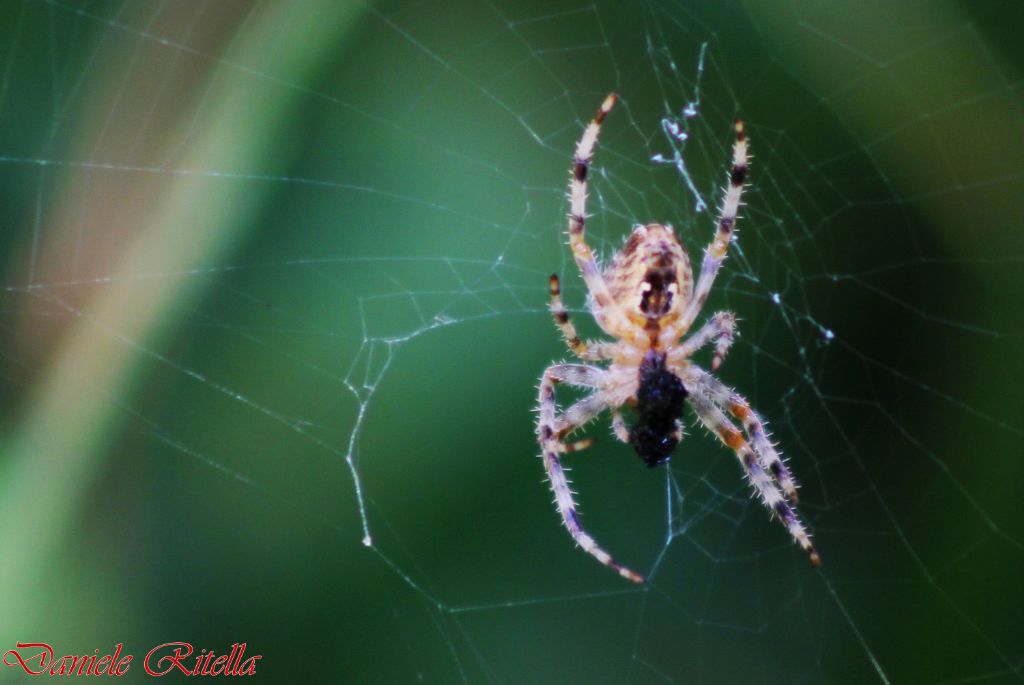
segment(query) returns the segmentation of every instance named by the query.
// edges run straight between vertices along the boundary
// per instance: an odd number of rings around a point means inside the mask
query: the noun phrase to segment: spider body
[[[671,227],[658,224],[636,225],[621,251],[616,256],[605,273],[614,300],[627,314],[631,321],[656,338],[661,329],[679,318],[692,289],[692,274],[687,256]]]
[[[795,510],[797,485],[769,438],[764,424],[747,400],[692,361],[691,356],[706,345],[714,344],[711,372],[718,369],[734,338],[735,314],[718,312],[686,338],[708,295],[734,233],[738,207],[747,172],[747,143],[743,123],[736,121],[732,163],[714,237],[704,253],[699,277],[695,282],[688,255],[670,226],[656,223],[635,226],[623,247],[602,271],[584,237],[588,170],[602,124],[617,98],[609,94],[577,144],[570,180],[569,244],[590,296],[588,304],[597,323],[615,342],[584,342],[577,334],[562,301],[559,278],[552,274],[549,284],[552,314],[571,351],[586,363],[556,364],[546,369],[540,381],[538,432],[542,458],[562,521],[580,547],[630,581],[642,584],[644,577],[614,561],[583,528],[561,460],[563,454],[583,449],[592,443],[587,439],[567,444],[563,439],[606,410],[611,412],[614,437],[632,446],[649,467],[667,462],[682,438],[681,418],[687,405],[702,424],[735,454],[753,488],[772,515],[782,522],[816,567],[821,562]],[[559,413],[554,390],[559,383],[587,389],[591,393]],[[628,427],[620,412],[623,405],[634,409],[636,422]]]
[[[678,422],[682,415],[687,392],[681,380],[667,368],[665,355],[652,350],[648,351],[640,365],[635,409],[637,421],[629,430],[629,442],[649,468],[668,461],[680,441]]]

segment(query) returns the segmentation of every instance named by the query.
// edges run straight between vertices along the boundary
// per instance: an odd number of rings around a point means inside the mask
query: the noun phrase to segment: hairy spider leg
[[[621,442],[629,444],[630,440],[630,433],[627,425],[619,407],[612,408],[612,419],[611,423],[613,435]]]
[[[745,398],[718,379],[695,365],[690,364],[686,375],[694,383],[706,389],[709,397],[721,410],[726,411],[740,421],[752,444],[754,450],[762,464],[780,484],[788,500],[794,504],[798,501],[797,485],[790,471],[770,440],[763,421]]]
[[[560,425],[556,414],[555,385],[560,382],[587,387],[600,387],[604,370],[583,365],[565,364],[552,366],[545,370],[541,380],[539,392],[540,414],[538,424],[538,431],[544,464],[555,499],[555,503],[565,526],[578,545],[601,563],[616,571],[622,577],[635,583],[645,583],[644,577],[617,563],[584,529],[580,521],[567,477],[560,462],[560,454],[564,451],[557,432],[571,432],[576,426],[569,424]]]
[[[695,333],[670,352],[670,362],[677,362],[687,359],[708,343],[715,342],[715,352],[711,366],[712,370],[717,370],[721,365],[728,351],[734,342],[736,318],[734,313],[726,311],[716,313]]]
[[[556,325],[560,330],[569,349],[579,358],[586,361],[597,361],[611,358],[614,353],[615,343],[583,341],[579,336],[564,305],[561,295],[560,281],[557,274],[552,274],[549,280],[550,308]]]
[[[737,120],[734,125],[735,135],[732,164],[727,187],[720,211],[717,230],[710,245],[705,250],[700,273],[692,298],[679,323],[677,337],[689,330],[704,304],[711,289],[712,285],[724,259],[735,228],[738,210],[748,169],[747,141],[743,121]]]
[[[569,239],[574,258],[593,300],[595,318],[604,331],[640,345],[644,334],[642,329],[632,323],[615,301],[592,252],[584,237],[585,227],[588,171],[598,139],[602,122],[617,100],[616,94],[612,93],[606,97],[596,115],[587,127],[577,145],[571,174],[569,194],[570,200]]]
[[[609,406],[602,393],[598,392],[587,396],[573,404],[562,412],[556,421],[555,434],[559,441],[571,433],[588,423]],[[580,451],[592,445],[594,441],[592,438],[586,438],[572,443],[559,443],[562,453]]]
[[[784,498],[782,493],[762,467],[750,445],[742,436],[734,425],[708,396],[698,382],[694,384],[686,400],[694,410],[702,424],[718,437],[722,443],[734,451],[749,479],[764,504],[786,527],[791,536],[807,554],[812,565],[816,567],[822,563],[812,544],[809,536],[794,510]]]

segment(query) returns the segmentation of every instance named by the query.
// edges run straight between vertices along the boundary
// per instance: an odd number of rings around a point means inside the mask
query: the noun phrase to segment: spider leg
[[[612,411],[612,430],[615,437],[620,441],[629,445],[630,437],[629,430],[621,413],[620,408],[614,408]]]
[[[676,363],[690,357],[705,345],[711,342],[715,342],[715,352],[711,366],[712,370],[717,370],[734,341],[736,321],[735,313],[724,311],[715,314],[695,333],[687,339],[670,354],[670,361]]]
[[[708,396],[699,390],[689,393],[687,401],[696,413],[700,421],[728,447],[733,450],[745,470],[749,480],[765,505],[787,528],[790,535],[808,555],[811,563],[815,567],[820,566],[821,560],[814,548],[804,527],[793,509],[760,464],[754,452],[733,424]]]
[[[561,415],[557,417],[554,430],[562,452],[574,452],[583,450],[592,445],[594,441],[591,437],[571,443],[561,443],[562,439],[589,422],[608,406],[601,393],[594,393],[578,401],[565,410]]]
[[[691,364],[687,374],[691,380],[691,384],[707,390],[707,394],[716,405],[740,421],[752,444],[754,450],[762,464],[780,484],[787,498],[793,505],[798,502],[797,485],[791,473],[772,443],[761,418],[752,408],[746,399],[710,374]]]
[[[549,281],[549,289],[551,300],[551,311],[556,324],[560,330],[570,350],[578,357],[586,361],[597,361],[611,358],[615,347],[614,343],[601,342],[588,344],[579,337],[561,298],[560,282],[557,274],[552,274]]]
[[[680,323],[680,330],[685,331],[691,326],[707,298],[718,271],[725,257],[734,229],[743,188],[748,168],[747,145],[743,122],[738,120],[735,123],[736,138],[733,148],[733,159],[727,188],[720,212],[717,231],[711,243],[705,251],[700,273],[692,298],[688,304]]]
[[[586,212],[587,186],[587,176],[600,131],[602,122],[617,100],[617,96],[613,93],[606,97],[596,115],[585,130],[576,147],[569,193],[570,199],[569,238],[574,258],[593,300],[595,317],[603,329],[632,334],[635,342],[642,340],[643,331],[632,323],[614,300],[593,254],[584,237]]]
[[[573,377],[598,381],[603,374],[603,370],[581,365],[556,365],[548,368],[542,376],[539,393],[540,415],[538,423],[538,431],[544,465],[555,497],[555,502],[564,524],[578,545],[600,562],[616,571],[621,576],[635,583],[646,582],[642,576],[615,562],[582,527],[568,481],[560,461],[560,454],[563,450],[556,432],[559,422],[556,416],[555,385],[559,382],[572,382]],[[561,430],[572,429],[571,425],[565,425]]]

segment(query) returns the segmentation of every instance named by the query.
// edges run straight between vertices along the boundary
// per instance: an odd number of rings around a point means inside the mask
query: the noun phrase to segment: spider
[[[562,521],[578,546],[631,582],[644,583],[646,578],[615,561],[582,527],[560,455],[589,447],[591,439],[568,443],[563,439],[606,410],[611,411],[613,435],[631,446],[650,468],[668,461],[681,439],[683,405],[688,405],[700,422],[736,455],[756,493],[817,567],[821,561],[794,509],[797,499],[796,482],[769,439],[762,420],[746,399],[690,360],[695,351],[714,343],[711,371],[718,369],[733,341],[737,317],[729,311],[715,313],[695,333],[684,339],[704,305],[732,237],[748,167],[747,142],[743,122],[736,120],[731,169],[714,237],[705,252],[699,278],[694,282],[689,258],[671,226],[654,223],[635,226],[625,244],[602,271],[584,237],[588,170],[604,119],[616,103],[617,94],[608,95],[576,146],[569,189],[570,209],[568,231],[572,253],[589,293],[588,305],[597,323],[615,342],[581,341],[564,306],[557,274],[550,276],[551,313],[570,350],[584,362],[611,362],[607,368],[590,364],[562,363],[548,367],[540,379],[538,433],[544,464]],[[592,391],[559,414],[554,393],[558,383]],[[638,418],[628,427],[620,410],[627,404]]]

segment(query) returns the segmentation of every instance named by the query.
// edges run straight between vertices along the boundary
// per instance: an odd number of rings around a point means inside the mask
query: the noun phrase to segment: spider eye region
[[[679,442],[677,423],[682,414],[684,401],[688,393],[681,380],[665,367],[665,354],[649,351],[639,367],[639,386],[636,394],[637,402],[636,406],[637,420],[630,430],[630,443],[649,468],[668,461]]]

